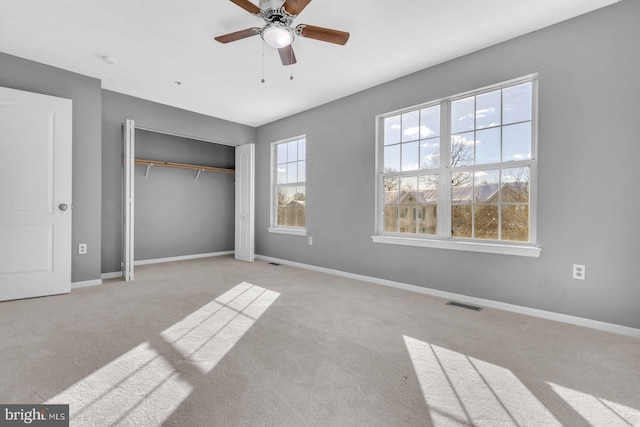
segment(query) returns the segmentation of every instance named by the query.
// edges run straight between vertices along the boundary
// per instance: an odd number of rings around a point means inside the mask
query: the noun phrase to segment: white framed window
[[[269,232],[299,235],[306,235],[306,136],[300,136],[272,143],[271,149],[271,218]]]
[[[535,208],[537,157],[537,79],[533,75],[398,111],[377,116],[377,160],[376,235],[371,237],[375,242],[531,256],[539,256],[540,249],[536,247],[536,223]]]

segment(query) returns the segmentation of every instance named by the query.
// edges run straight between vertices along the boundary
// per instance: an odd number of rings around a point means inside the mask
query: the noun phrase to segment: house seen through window
[[[449,98],[379,117],[378,212],[378,235],[403,236],[432,239],[471,240],[518,243],[535,243],[531,190],[534,184],[535,156],[535,83],[535,78],[527,78]]]

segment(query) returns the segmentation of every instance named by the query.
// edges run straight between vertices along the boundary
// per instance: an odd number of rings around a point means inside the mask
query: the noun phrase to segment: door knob
[[[68,205],[64,203],[60,203],[62,204],[58,204],[60,205],[58,206],[61,211],[66,211],[68,209]]]

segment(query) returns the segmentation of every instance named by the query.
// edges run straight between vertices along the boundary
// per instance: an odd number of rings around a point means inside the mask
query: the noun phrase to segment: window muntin
[[[396,236],[516,243],[535,243],[531,213],[531,186],[535,162],[534,153],[534,113],[535,78],[528,78],[454,97],[381,117],[380,185],[382,205],[379,209],[378,234]]]
[[[306,138],[302,136],[275,143],[274,142],[272,151],[274,168],[272,202],[274,210],[272,217],[272,226],[276,228],[289,228],[304,229],[306,221]]]

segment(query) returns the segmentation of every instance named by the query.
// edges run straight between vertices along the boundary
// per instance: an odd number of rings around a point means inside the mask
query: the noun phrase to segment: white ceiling
[[[277,51],[264,46],[264,75],[266,82],[262,84],[262,42],[259,36],[224,45],[214,41],[212,37],[263,24],[262,20],[226,0],[0,0],[0,51],[101,79],[102,88],[252,126],[258,126],[334,100],[396,78],[616,2],[611,0],[313,0],[294,22],[333,28],[350,32],[350,41],[343,46],[298,37],[293,44],[298,63],[292,67],[282,67]],[[118,61],[112,65],[101,60],[107,54]]]

